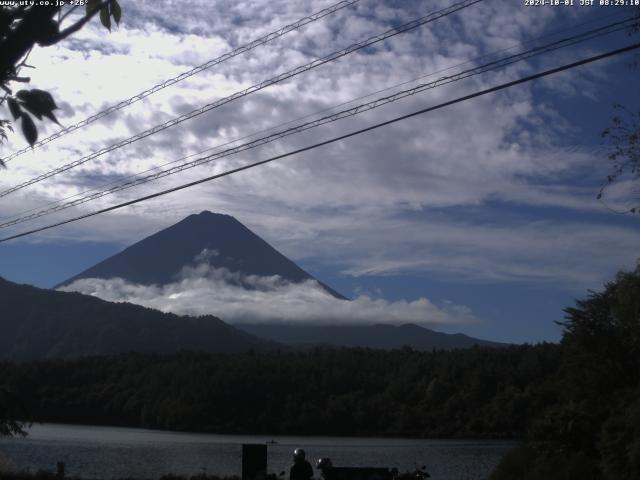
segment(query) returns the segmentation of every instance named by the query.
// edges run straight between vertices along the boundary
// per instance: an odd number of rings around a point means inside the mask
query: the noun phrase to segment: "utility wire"
[[[591,24],[616,17],[623,16],[619,13],[610,14],[596,20],[586,21],[561,30],[555,31],[525,42],[520,42],[509,47],[486,54],[480,56],[409,80],[377,90],[330,107],[290,120],[281,123],[205,149],[128,176],[122,179],[103,184],[98,187],[91,188],[45,204],[22,211],[0,219],[0,222],[8,222],[15,219],[20,219],[18,223],[42,216],[42,215],[24,217],[27,215],[45,207],[58,206],[74,198],[85,196],[91,192],[97,192],[100,188],[105,189],[110,186],[116,185],[125,180],[133,180],[147,173],[158,170],[207,152],[220,149],[246,139],[292,124],[296,122],[322,114],[353,103],[418,81],[469,64],[515,49],[516,47],[529,45],[544,38],[566,33]],[[73,206],[65,204],[66,205],[53,211],[58,211]],[[7,226],[7,223],[0,223],[0,227]],[[48,213],[52,210],[47,209],[44,213]]]
[[[625,29],[633,19],[628,19],[550,43],[473,68],[466,70],[454,75],[446,76],[431,82],[415,86],[409,89],[317,119],[290,128],[189,162],[142,177],[137,176],[126,182],[65,203],[61,203],[44,210],[0,223],[0,229],[21,223],[101,198],[108,195],[177,173],[216,160],[270,143],[279,139],[365,112],[427,90],[458,81],[519,62],[541,54],[550,52],[611,33]]]
[[[302,148],[239,167],[195,181],[122,203],[59,222],[20,233],[0,239],[0,243],[2,243],[95,216],[165,195],[263,165],[284,158],[321,147],[420,115],[434,111],[478,97],[499,91],[571,69],[640,48],[640,42],[628,46],[557,67],[473,93],[462,97],[404,115],[358,130]]]
[[[50,171],[6,190],[0,192],[0,198],[31,185],[83,164],[100,156],[112,151],[128,145],[207,112],[213,109],[293,77],[297,75],[355,52],[369,46],[447,16],[484,0],[464,0],[451,6],[402,25],[358,43],[353,44],[346,48],[318,59],[238,92],[168,121],[115,144],[111,145],[79,159]]]
[[[189,162],[142,177],[136,175],[133,179],[110,188],[93,193],[65,203],[61,203],[44,210],[0,223],[0,228],[8,227],[92,201],[114,193],[178,173],[185,170],[270,143],[279,139],[346,118],[351,117],[382,106],[422,92],[477,75],[498,69],[533,57],[541,54],[547,53],[627,28],[634,19],[630,18],[588,31],[491,62],[453,75],[442,77],[432,82],[421,84],[409,89],[337,112],[290,128]]]
[[[263,36],[196,67],[164,81],[129,98],[107,108],[83,120],[65,128],[37,142],[32,146],[26,147],[13,153],[3,160],[6,163],[27,152],[39,147],[76,130],[86,126],[106,116],[141,100],[165,88],[237,56],[250,51],[259,46],[266,44],[302,27],[321,19],[356,3],[361,0],[343,0],[324,9],[298,20],[275,31]]]

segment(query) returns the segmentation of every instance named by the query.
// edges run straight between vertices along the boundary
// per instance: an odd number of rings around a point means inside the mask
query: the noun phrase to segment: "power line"
[[[165,88],[217,65],[279,38],[285,35],[352,5],[361,0],[343,0],[333,5],[294,22],[237,48],[207,62],[160,83],[129,98],[107,108],[75,124],[65,128],[37,142],[32,146],[26,147],[13,153],[4,160],[5,164],[26,152],[30,151],[76,130],[86,126],[106,116],[141,100]]]
[[[121,180],[109,182],[68,196],[0,219],[6,223],[0,223],[0,227],[13,225],[39,217],[43,215],[75,206],[68,201],[74,198],[84,196],[91,192],[97,192],[99,188],[104,188],[118,184],[124,180],[130,180],[138,178],[142,175],[205,153],[209,151],[216,150],[238,142],[294,123],[348,105],[357,101],[413,83],[419,80],[452,70],[456,68],[512,50],[519,46],[530,45],[544,38],[566,33],[591,24],[599,22],[604,19],[624,16],[619,12],[610,14],[596,20],[586,21],[561,30],[555,31],[525,42],[520,42],[509,47],[502,49],[420,76],[352,99],[291,120],[286,121],[281,123],[205,149],[128,176]],[[33,215],[26,215],[46,207],[54,207],[39,212]],[[630,21],[635,21],[635,19],[628,19],[621,22],[614,23],[602,28]],[[613,33],[613,31],[602,32],[602,35]],[[588,40],[595,37],[590,37],[580,41]],[[17,223],[12,221],[18,219]]]
[[[477,75],[505,67],[541,54],[550,52],[625,29],[634,18],[630,18],[603,26],[518,53],[504,58],[426,83],[362,104],[254,140],[189,162],[142,177],[136,176],[131,180],[107,189],[96,192],[65,203],[59,203],[52,207],[31,214],[8,220],[0,224],[0,228],[5,228],[86,203],[120,191],[150,182],[219,159],[265,145],[282,138],[362,113],[422,92]]]
[[[284,158],[321,147],[395,123],[475,98],[558,73],[640,48],[640,42],[631,45],[548,70],[489,88],[446,102],[391,119],[386,121],[327,140],[302,148],[229,170],[221,173],[142,197],[59,222],[27,231],[0,239],[0,244],[5,242],[102,214],[191,187],[263,165]]]
[[[111,145],[79,159],[50,171],[6,190],[0,192],[0,198],[26,187],[83,164],[100,156],[133,143],[228,103],[317,67],[330,62],[374,44],[447,16],[485,0],[465,0],[446,8],[407,23],[370,38],[362,42],[353,44],[346,48],[323,57],[238,92],[156,126],[127,139]]]

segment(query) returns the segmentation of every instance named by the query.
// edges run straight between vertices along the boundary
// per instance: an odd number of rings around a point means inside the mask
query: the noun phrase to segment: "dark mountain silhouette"
[[[131,351],[165,353],[192,350],[215,352],[267,351],[279,348],[275,343],[256,338],[225,323],[214,316],[194,317],[179,316],[125,303],[111,303],[86,295],[48,290],[13,283],[0,278],[0,359],[22,360],[58,357],[67,358],[86,355],[109,354]]]
[[[243,277],[248,275],[267,276],[277,275],[289,282],[296,283],[316,279],[280,253],[242,224],[232,216],[204,211],[199,214],[191,215],[174,225],[144,239],[62,283],[57,287],[69,285],[78,279],[91,278],[109,279],[118,278],[142,285],[163,285],[177,281],[183,268],[198,263],[206,262],[213,267],[241,273],[238,277],[230,275],[227,281],[234,281],[250,290],[252,285],[243,283]],[[269,324],[241,325],[242,330],[265,339],[297,347],[321,345],[336,347],[364,347],[386,349],[395,349],[407,346],[417,350],[468,348],[475,345],[486,346],[497,346],[501,344],[474,338],[461,334],[445,334],[414,325],[393,326],[385,325],[353,326],[346,317],[342,322],[325,326]],[[328,286],[317,282],[337,299],[348,300]]]
[[[278,275],[285,280],[295,283],[316,279],[276,250],[232,216],[204,211],[199,214],[191,215],[174,225],[144,239],[122,251],[56,286],[56,288],[68,285],[79,279],[88,278],[108,279],[117,277],[143,285],[164,285],[175,281],[176,277],[184,266],[193,265],[194,259],[207,250],[206,261],[214,267],[226,269],[248,275],[269,276]],[[342,295],[320,282],[319,283],[336,298],[346,299]]]
[[[407,324],[399,326],[389,325],[332,325],[324,326],[302,325],[254,324],[244,324],[235,326],[254,335],[267,339],[297,347],[322,346],[345,347],[361,347],[390,350],[397,349],[407,346],[419,351],[446,350],[474,347],[474,345],[499,347],[508,345],[500,343],[482,340],[461,334],[449,334],[438,332],[412,324]]]

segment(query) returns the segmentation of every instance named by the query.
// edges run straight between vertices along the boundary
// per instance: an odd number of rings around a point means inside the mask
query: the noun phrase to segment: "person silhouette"
[[[289,480],[310,480],[313,476],[313,470],[310,463],[306,460],[306,456],[305,451],[301,448],[297,448],[294,450],[293,457],[294,463],[290,470]]]

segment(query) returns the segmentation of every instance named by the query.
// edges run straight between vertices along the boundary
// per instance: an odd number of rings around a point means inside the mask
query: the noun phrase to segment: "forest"
[[[364,435],[463,438],[522,438],[522,446],[507,455],[494,475],[494,479],[581,478],[640,478],[640,267],[632,272],[622,272],[600,292],[592,293],[566,310],[561,344],[524,345],[501,348],[481,347],[450,351],[417,352],[408,348],[392,351],[361,349],[317,349],[305,352],[235,353],[224,354],[187,352],[172,354],[133,353],[75,359],[0,364],[0,376],[6,386],[1,418],[20,418],[37,421],[116,425],[207,432],[334,435]]]
[[[49,361],[20,364],[1,363],[0,373],[27,402],[23,404],[29,418],[38,421],[120,425],[190,431],[333,435],[393,435],[431,437],[473,436],[512,437],[521,435],[529,413],[554,402],[555,395],[547,376],[555,370],[559,360],[559,347],[549,344],[498,349],[480,348],[450,352],[421,353],[408,349],[390,352],[362,349],[328,350],[318,349],[308,353],[218,354],[184,352],[171,355],[125,354],[109,357],[92,357],[69,361]]]

